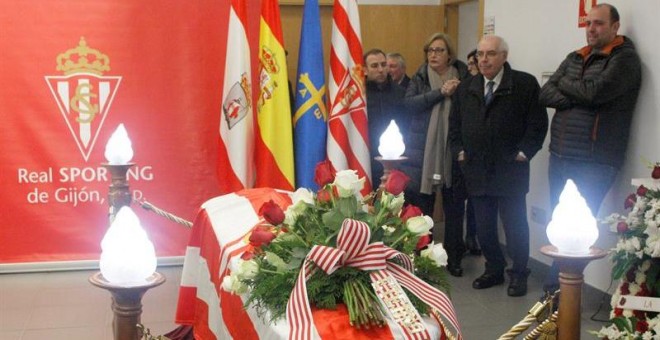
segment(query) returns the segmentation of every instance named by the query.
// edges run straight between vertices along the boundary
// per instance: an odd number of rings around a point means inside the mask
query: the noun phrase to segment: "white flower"
[[[381,204],[395,215],[399,215],[405,201],[404,194],[402,193],[396,196],[386,192],[383,192],[381,198]]]
[[[393,227],[388,226],[386,225],[381,226],[381,227],[385,232],[386,235],[391,235],[396,229]]]
[[[238,265],[236,270],[234,274],[241,279],[253,279],[257,275],[259,267],[255,260],[251,260],[247,261],[241,260]]]
[[[635,295],[641,291],[641,287],[637,284],[633,282],[629,282],[629,287],[630,295]]]
[[[640,270],[641,271],[636,271],[635,276],[635,283],[639,285],[640,285],[646,281],[646,273]]]
[[[599,330],[598,335],[599,338],[618,339],[622,336],[622,334],[614,324],[611,325],[607,327],[603,327]]]
[[[314,204],[314,196],[313,192],[305,188],[299,188],[293,193],[292,197],[292,201],[294,205],[300,202],[303,202],[309,204]]]
[[[223,278],[222,287],[225,291],[236,294],[242,294],[247,292],[247,286],[241,282],[239,278],[235,275],[228,275]]]
[[[657,227],[649,226],[648,225],[644,232],[648,237],[646,240],[646,245],[644,249],[644,253],[648,254],[650,256],[655,258],[660,256],[660,231]]]
[[[622,337],[623,335],[616,326],[612,324],[607,327],[605,327],[601,328],[598,332],[598,337],[601,338],[614,339],[618,339]]]
[[[343,170],[337,172],[333,183],[336,187],[340,197],[347,197],[356,196],[360,195],[360,191],[364,188],[365,178],[359,178],[356,170]]]
[[[437,266],[442,267],[447,265],[448,256],[446,252],[441,243],[429,243],[427,248],[421,251],[421,256],[426,257],[431,259],[435,262]]]
[[[651,261],[649,260],[645,260],[640,267],[640,271],[645,272],[649,270],[651,266]]]
[[[284,224],[291,226],[294,225],[298,217],[304,213],[309,205],[314,205],[314,194],[307,189],[303,188],[299,188],[291,196],[292,200],[292,204],[287,207],[285,214]]]
[[[425,215],[421,216],[417,216],[409,218],[406,222],[406,228],[412,233],[416,235],[420,235],[425,234],[433,227],[434,223],[431,217]]]
[[[630,317],[634,316],[633,311],[630,309],[623,309],[622,313],[622,317],[623,316],[627,318],[631,318]],[[632,292],[631,290],[631,295],[633,295]]]

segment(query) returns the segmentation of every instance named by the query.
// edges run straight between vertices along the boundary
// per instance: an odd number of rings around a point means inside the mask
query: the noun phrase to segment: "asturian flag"
[[[287,190],[294,190],[294,174],[293,143],[290,99],[289,94],[287,68],[280,17],[279,5],[277,0],[263,0],[261,12],[259,46],[259,85],[260,93],[257,105],[258,119],[258,130],[256,142],[255,157],[257,172],[256,186],[277,188]]]
[[[336,170],[352,169],[357,171],[359,177],[364,177],[366,181],[362,194],[368,194],[371,190],[371,178],[368,127],[367,120],[366,96],[364,84],[365,74],[362,62],[362,49],[358,8],[356,0],[335,0],[333,10],[333,20],[331,44],[329,85],[330,101],[330,115],[328,125],[329,132],[327,144],[327,151],[328,157]]]
[[[322,39],[318,0],[306,0],[304,5],[299,52],[297,83],[295,98],[295,113],[293,121],[294,125],[296,183],[298,187],[304,187],[316,191],[319,187],[314,181],[314,170],[317,164],[326,159],[327,112],[326,103],[326,90],[324,74]]]
[[[247,17],[246,2],[242,0],[232,0],[230,8],[224,81],[219,132],[220,131],[217,172],[221,193],[229,193],[245,188],[251,188],[254,184],[255,170],[253,157],[254,153],[253,109],[251,91],[250,51],[246,31]]]

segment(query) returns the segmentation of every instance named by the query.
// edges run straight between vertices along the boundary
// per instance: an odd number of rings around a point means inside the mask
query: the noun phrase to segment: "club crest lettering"
[[[98,50],[88,46],[85,38],[81,37],[78,46],[59,54],[56,58],[56,71],[62,71],[62,75],[45,76],[46,81],[62,116],[83,158],[87,161],[96,141],[99,132],[103,125],[122,78],[121,76],[108,76],[103,73],[111,70],[109,57]]]

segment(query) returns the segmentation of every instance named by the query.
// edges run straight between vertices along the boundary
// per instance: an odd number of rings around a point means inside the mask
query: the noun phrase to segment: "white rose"
[[[424,215],[425,216],[417,216],[409,218],[406,222],[406,228],[412,233],[416,235],[426,234],[433,227],[434,223],[432,219],[428,216]]]
[[[305,188],[299,188],[293,193],[292,198],[293,204],[295,204],[299,202],[302,202],[310,204],[314,204],[314,194],[309,190]]]
[[[295,223],[300,213],[295,210],[294,205],[290,205],[285,212],[285,216],[284,223],[285,224],[289,226],[293,226]]]
[[[335,179],[333,183],[336,187],[340,197],[349,197],[358,195],[364,186],[365,180],[364,178],[359,178],[356,170],[343,170],[336,173]]]
[[[257,275],[259,268],[258,264],[252,260],[247,261],[241,261],[239,264],[235,273],[240,279],[253,279]]]
[[[223,278],[222,287],[225,291],[235,294],[242,294],[247,292],[247,286],[240,281],[236,275],[228,275]]]
[[[400,212],[405,202],[404,194],[402,193],[396,196],[393,195],[384,191],[383,192],[381,198],[381,205],[393,213],[393,214],[398,215]]]
[[[431,259],[435,262],[437,266],[442,267],[447,265],[448,256],[446,252],[441,243],[435,243],[437,244],[430,243],[427,248],[421,251],[421,256],[426,257]]]

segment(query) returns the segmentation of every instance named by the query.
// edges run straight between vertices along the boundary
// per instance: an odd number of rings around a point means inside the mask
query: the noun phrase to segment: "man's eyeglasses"
[[[426,53],[430,55],[435,54],[441,54],[445,52],[447,50],[444,48],[428,48],[426,52]]]
[[[482,58],[485,56],[492,58],[498,55],[501,51],[489,50],[491,51],[479,51],[475,54],[478,58]]]

